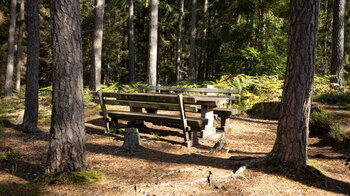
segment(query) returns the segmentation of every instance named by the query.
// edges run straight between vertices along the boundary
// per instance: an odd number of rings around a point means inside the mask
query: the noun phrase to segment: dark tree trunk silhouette
[[[8,43],[8,47],[7,62],[5,80],[5,95],[6,97],[10,97],[12,96],[13,86],[13,80],[14,60],[14,50],[15,38],[16,18],[16,8],[17,0],[10,0],[10,22],[9,26]]]
[[[191,15],[191,19],[190,38],[190,55],[188,73],[189,79],[190,79],[194,80],[195,78],[196,57],[196,53],[195,49],[196,45],[196,14],[197,4],[197,0],[192,0]]]
[[[205,67],[206,49],[205,51],[206,43],[207,34],[208,24],[208,0],[204,0],[203,18],[203,22],[202,37],[201,44],[202,44],[200,57],[200,61],[198,73],[198,79],[200,80],[204,80],[205,70],[206,65]]]
[[[85,131],[84,120],[83,87],[83,74],[82,51],[81,29],[80,22],[80,4],[79,0],[60,0],[62,1],[51,0],[52,40],[53,68],[52,67],[53,75],[52,112],[50,132],[50,143],[48,153],[48,166],[46,170],[47,175],[57,172],[70,172],[84,170],[86,166]]]
[[[28,44],[26,78],[25,104],[25,109],[23,122],[22,127],[23,132],[28,132],[32,133],[37,131],[38,113],[38,88],[39,86],[38,81],[39,59],[40,42],[39,37],[39,25],[38,4],[38,0],[27,0],[27,18]]]
[[[150,0],[150,9],[149,7],[150,13],[150,17],[149,38],[149,51],[148,58],[149,56],[148,63],[148,81],[149,85],[154,86],[156,85],[157,81],[157,61],[158,35],[158,11],[159,1],[157,0]]]
[[[101,76],[102,54],[102,50],[103,30],[103,26],[104,10],[105,0],[95,0],[95,4],[94,15],[95,19],[94,20],[93,44],[92,51],[91,68],[90,77],[90,90],[95,91],[99,90],[101,85]]]
[[[131,84],[135,82],[135,55],[134,30],[134,4],[133,0],[128,0],[129,6],[128,28],[128,35],[129,53],[129,83]]]
[[[182,26],[183,20],[184,4],[184,0],[180,0],[179,11],[179,17],[177,37],[176,57],[176,82],[177,84],[180,82],[180,78],[181,60],[181,54],[182,50],[181,46],[181,42]]]
[[[269,156],[273,159],[281,163],[290,165],[296,167],[301,167],[306,166],[307,160],[307,147],[309,128],[309,122],[311,103],[313,91],[314,73],[316,47],[317,31],[318,26],[319,0],[290,0],[291,10],[288,46],[286,75],[284,85],[282,103],[282,111],[278,123],[277,136],[275,144]]]
[[[345,0],[334,0],[333,17],[333,21],[332,42],[332,50],[331,71],[331,75],[335,75],[336,76],[331,79],[331,82],[337,83],[341,88],[344,87],[344,24],[345,4]]]
[[[21,66],[22,52],[23,34],[25,24],[24,11],[24,0],[21,0],[20,9],[20,24],[18,38],[17,45],[17,49],[16,68],[16,83],[15,88],[16,92],[18,92],[20,91],[21,77]]]

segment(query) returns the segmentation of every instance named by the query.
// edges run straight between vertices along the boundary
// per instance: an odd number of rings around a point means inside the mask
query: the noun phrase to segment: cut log
[[[124,136],[124,142],[122,148],[123,150],[131,152],[134,152],[135,149],[143,145],[142,140],[140,138],[139,133],[137,128],[126,128]]]

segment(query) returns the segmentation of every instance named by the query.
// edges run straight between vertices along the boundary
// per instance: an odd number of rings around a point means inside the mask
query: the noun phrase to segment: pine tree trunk
[[[16,8],[17,0],[10,0],[10,22],[9,26],[8,43],[8,47],[7,62],[5,80],[5,95],[6,97],[10,97],[12,96],[13,84],[13,80],[14,60],[14,50],[15,38],[16,18]]]
[[[60,0],[62,1],[51,0],[52,40],[53,66],[53,74],[52,113],[50,133],[50,142],[48,154],[48,166],[46,170],[47,175],[57,172],[71,172],[85,169],[86,161],[84,114],[83,93],[83,74],[82,51],[81,29],[80,22],[80,4],[79,0]]]
[[[99,90],[101,85],[101,74],[102,56],[102,52],[103,30],[103,26],[104,10],[105,0],[95,0],[95,7],[94,12],[95,16],[93,37],[92,56],[91,62],[90,83],[90,90],[95,91]]]
[[[344,18],[345,4],[345,0],[335,0],[334,2],[333,17],[333,21],[332,42],[332,54],[331,71],[331,75],[335,75],[336,76],[331,79],[331,83],[332,82],[339,84],[339,87],[344,87]]]
[[[271,158],[281,163],[288,164],[295,167],[301,167],[306,166],[307,160],[307,147],[309,128],[309,122],[311,103],[313,91],[314,73],[316,46],[316,41],[318,24],[319,0],[290,0],[291,7],[290,24],[288,46],[286,75],[284,85],[282,103],[282,111],[278,123],[277,136],[275,144],[270,154]]]
[[[195,75],[196,57],[196,53],[195,49],[196,45],[196,14],[197,4],[197,0],[192,0],[191,15],[191,19],[190,38],[190,55],[188,73],[189,79],[195,80]]]
[[[28,24],[27,28],[28,34],[27,60],[26,79],[25,104],[25,109],[23,122],[22,127],[22,131],[32,133],[37,131],[38,113],[38,89],[39,85],[38,82],[39,60],[40,41],[39,38],[39,25],[38,4],[38,0],[27,0],[27,18]]]
[[[179,17],[177,37],[176,57],[176,83],[177,85],[180,81],[180,77],[181,59],[181,54],[182,50],[181,46],[181,42],[182,26],[183,20],[184,4],[184,0],[180,0],[179,10]]]
[[[129,5],[129,9],[128,28],[128,32],[129,56],[129,83],[131,84],[135,82],[135,55],[134,30],[134,4],[133,0],[128,0]]]
[[[18,92],[20,91],[21,73],[21,65],[22,51],[23,33],[24,28],[25,24],[24,11],[24,0],[21,0],[20,9],[20,24],[18,37],[17,46],[17,50],[16,69],[16,83],[15,88],[16,92]]]
[[[204,79],[205,71],[205,63],[206,49],[205,51],[206,43],[207,34],[208,24],[207,25],[208,17],[208,12],[207,14],[208,6],[208,0],[205,0],[204,2],[203,17],[203,21],[202,38],[201,43],[202,45],[201,50],[200,63],[199,67],[200,67],[198,71],[198,78],[199,80],[203,80]]]
[[[159,1],[157,0],[150,0],[150,17],[149,38],[149,52],[148,57],[149,55],[148,66],[148,81],[149,85],[154,86],[156,85],[157,81],[157,58],[158,38],[158,11]]]

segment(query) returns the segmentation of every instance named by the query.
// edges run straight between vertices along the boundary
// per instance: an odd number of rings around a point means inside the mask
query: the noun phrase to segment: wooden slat
[[[104,100],[105,105],[106,104],[115,105],[121,105],[134,107],[147,108],[153,109],[162,110],[179,111],[180,108],[178,104],[164,103],[149,102],[137,101],[119,100]],[[198,111],[198,107],[195,106],[185,105],[185,111],[188,112],[196,112]]]
[[[149,102],[168,103],[172,103],[177,104],[178,102],[178,100],[177,95],[163,94],[143,93],[121,93],[107,92],[103,92],[103,96],[106,97],[114,97],[118,99],[119,100],[141,101]],[[190,104],[192,103],[196,103],[196,99],[194,97],[190,96],[186,96],[185,98],[184,96],[184,103]]]
[[[150,86],[149,85],[148,90],[165,91],[185,92],[191,92],[208,93],[215,93],[232,94],[240,94],[240,90],[238,89],[219,89],[201,88],[194,88],[178,87],[160,86]]]
[[[150,122],[162,122],[167,121],[172,123],[181,124],[181,117],[179,116],[168,115],[162,114],[146,113],[132,112],[122,111],[108,110],[108,115],[113,118],[120,119],[144,120]],[[208,122],[208,120],[204,118],[187,117],[187,122],[189,126],[196,128],[203,129],[204,127]]]

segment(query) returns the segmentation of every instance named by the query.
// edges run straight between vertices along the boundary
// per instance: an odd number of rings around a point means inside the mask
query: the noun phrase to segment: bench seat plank
[[[147,113],[133,112],[125,111],[111,110],[107,110],[108,114],[111,118],[122,119],[123,119],[144,120],[150,122],[154,122],[171,121],[172,123],[181,124],[181,117],[179,116],[170,115],[162,114]],[[191,127],[196,128],[203,129],[206,124],[208,123],[208,119],[202,118],[190,117],[186,117],[188,125]]]

